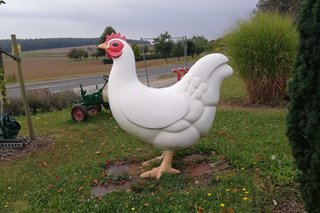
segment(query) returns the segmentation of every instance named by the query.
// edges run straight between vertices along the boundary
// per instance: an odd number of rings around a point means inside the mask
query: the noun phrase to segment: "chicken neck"
[[[112,83],[112,81],[116,81],[118,83],[116,84],[123,82],[123,83],[127,83],[133,81],[138,81],[137,73],[136,72],[135,61],[131,59],[127,60],[124,59],[126,58],[120,58],[115,60],[111,70],[109,78],[110,78],[110,83]]]
[[[140,177],[143,178],[156,177],[157,179],[161,179],[160,178],[163,173],[175,174],[180,173],[180,171],[176,169],[172,168],[172,161],[174,153],[173,151],[164,151],[163,156],[163,160],[160,166],[152,169],[152,170],[149,171],[142,174],[141,175]]]

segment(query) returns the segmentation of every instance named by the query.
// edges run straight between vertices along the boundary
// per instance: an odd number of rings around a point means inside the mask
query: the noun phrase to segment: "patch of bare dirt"
[[[148,169],[141,166],[141,162],[133,161],[128,163],[122,162],[108,162],[104,169],[107,180],[105,183],[100,182],[96,182],[91,188],[91,192],[94,196],[99,197],[103,196],[114,191],[127,190],[131,190],[131,186],[141,180],[140,175]],[[212,173],[218,171],[223,170],[229,167],[228,161],[225,160],[214,163],[209,163],[209,155],[201,154],[194,154],[185,157],[179,160],[185,164],[181,170],[183,175],[186,176],[191,177],[193,182],[194,182],[198,185],[202,185],[207,184],[212,177]]]
[[[27,137],[18,137],[17,139],[21,140],[22,142],[22,147],[0,147],[0,164],[5,163],[7,163],[20,158],[24,156],[29,155],[34,152],[37,151],[45,149],[49,147],[53,144],[53,140],[52,138],[47,136],[42,136],[44,137],[37,137],[33,140]]]
[[[306,213],[301,195],[298,192],[298,185],[294,186],[288,187],[276,187],[275,190],[275,196],[273,200],[272,201],[272,213]]]
[[[283,109],[287,108],[288,104],[288,101],[284,100],[277,104],[272,103],[268,104],[262,104],[250,103],[247,99],[243,98],[229,98],[231,99],[221,101],[219,104],[219,106],[229,107],[236,108],[242,108],[261,109]]]
[[[272,213],[305,213],[304,206],[302,203],[297,201],[298,200],[292,199],[288,199],[287,201],[280,203],[274,206],[272,210]]]

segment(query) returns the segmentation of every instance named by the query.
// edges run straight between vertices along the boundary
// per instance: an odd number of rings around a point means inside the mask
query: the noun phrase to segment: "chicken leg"
[[[164,157],[164,153],[162,153],[162,155],[149,160],[142,163],[143,168],[144,167],[152,165],[151,164],[156,162],[157,163],[162,161]]]
[[[174,152],[172,151],[164,151],[163,156],[163,160],[160,166],[152,169],[152,170],[149,171],[142,174],[141,175],[140,177],[142,178],[155,177],[159,180],[162,174],[162,173],[166,173],[175,174],[180,173],[180,171],[172,168],[171,164],[172,162]]]

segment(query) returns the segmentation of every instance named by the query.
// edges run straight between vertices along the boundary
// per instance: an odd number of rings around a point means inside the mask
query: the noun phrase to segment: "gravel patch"
[[[33,140],[27,137],[18,137],[17,139],[21,140],[22,142],[22,147],[0,147],[0,164],[3,163],[12,161],[27,155],[29,155],[34,152],[41,149],[44,149],[51,146],[53,144],[53,140],[52,138],[47,136],[42,136],[44,137],[37,137]]]

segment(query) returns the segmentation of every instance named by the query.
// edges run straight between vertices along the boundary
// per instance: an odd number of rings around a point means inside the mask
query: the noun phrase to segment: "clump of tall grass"
[[[238,21],[226,37],[226,50],[235,69],[239,71],[240,77],[245,81],[250,103],[267,104],[276,104],[283,100],[286,93],[287,82],[290,76],[296,55],[298,43],[298,33],[292,17],[288,16],[283,16],[276,13],[258,13],[248,21]]]

